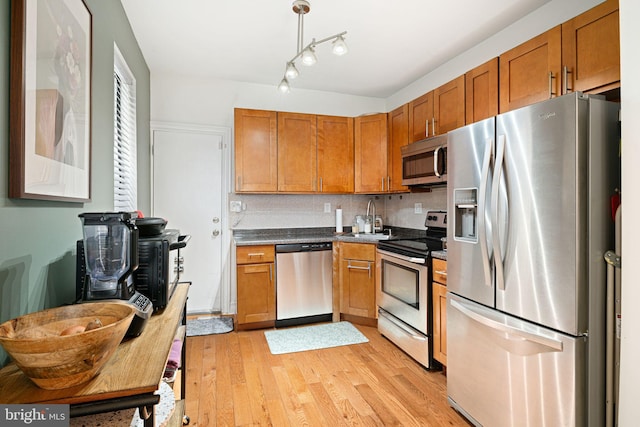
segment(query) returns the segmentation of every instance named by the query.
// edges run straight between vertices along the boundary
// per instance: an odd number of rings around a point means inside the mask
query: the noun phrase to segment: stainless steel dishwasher
[[[323,242],[321,243],[282,244],[275,246],[276,252],[276,327],[288,326],[309,323],[332,320],[332,242]]]

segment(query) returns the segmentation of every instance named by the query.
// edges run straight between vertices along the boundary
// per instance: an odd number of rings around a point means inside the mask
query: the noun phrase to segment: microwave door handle
[[[481,178],[478,199],[478,209],[477,213],[478,217],[478,238],[480,245],[481,257],[483,266],[485,286],[492,288],[492,278],[491,255],[489,252],[487,237],[488,232],[486,219],[487,209],[486,201],[487,197],[487,190],[489,183],[489,175],[494,143],[493,138],[487,138],[485,141],[486,144],[481,173]]]
[[[440,178],[441,176],[438,169],[439,163],[439,153],[442,148],[440,145],[434,152],[434,172],[437,177]]]

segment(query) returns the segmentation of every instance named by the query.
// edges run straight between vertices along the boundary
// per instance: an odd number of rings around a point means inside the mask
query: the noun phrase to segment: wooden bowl
[[[40,388],[52,390],[75,386],[87,382],[95,376],[114,353],[124,336],[134,316],[135,308],[125,302],[90,302],[49,309],[25,315],[0,324],[0,343],[19,368]],[[84,327],[98,318],[103,325],[95,329],[69,335],[61,335],[61,332],[75,326]]]

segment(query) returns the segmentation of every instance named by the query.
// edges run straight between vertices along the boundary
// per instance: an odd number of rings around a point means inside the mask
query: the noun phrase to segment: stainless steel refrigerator
[[[618,105],[578,93],[573,93],[500,115],[450,132],[448,136],[448,205],[447,388],[449,403],[476,425],[495,426],[604,426],[605,388],[605,295],[606,273],[603,254],[614,242],[609,200],[619,180],[619,157]]]

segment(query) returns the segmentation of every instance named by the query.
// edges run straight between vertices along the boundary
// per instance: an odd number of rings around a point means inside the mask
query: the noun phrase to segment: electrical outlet
[[[242,202],[240,201],[230,201],[230,211],[233,212],[241,212],[242,208]]]
[[[414,206],[414,213],[417,214],[421,214],[422,212],[422,203],[415,203]]]
[[[324,213],[331,213],[331,203],[324,203]]]

